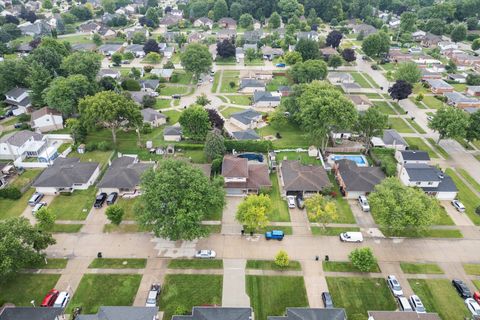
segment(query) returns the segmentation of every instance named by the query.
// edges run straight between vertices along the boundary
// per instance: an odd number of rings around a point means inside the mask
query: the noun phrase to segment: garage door
[[[244,194],[244,193],[242,189],[232,188],[226,188],[226,192],[227,196],[243,196]]]

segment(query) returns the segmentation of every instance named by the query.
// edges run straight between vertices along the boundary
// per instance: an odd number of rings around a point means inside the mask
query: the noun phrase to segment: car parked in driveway
[[[340,234],[340,240],[344,242],[362,242],[363,240],[363,236],[361,232],[345,232]]]
[[[28,205],[34,207],[44,196],[44,194],[43,193],[35,192],[30,198],[28,202]]]
[[[33,209],[32,207],[32,214],[35,215],[36,215],[37,212],[44,207],[48,205],[47,204],[46,202],[41,202],[37,203],[34,207]]]
[[[95,208],[101,208],[106,200],[107,196],[107,194],[102,192],[103,193],[98,194],[96,197],[94,205]]]
[[[465,212],[465,208],[463,204],[458,200],[452,200],[451,202],[453,206],[454,206],[456,210],[462,213]]]
[[[415,311],[418,313],[426,313],[426,310],[420,298],[416,295],[412,295],[411,297],[410,295],[410,303],[414,311]]]
[[[368,212],[370,211],[370,207],[367,198],[364,196],[362,195],[358,197],[358,201],[361,208],[363,212]]]
[[[464,301],[466,306],[473,316],[480,316],[480,306],[476,300],[472,298],[468,298]]]
[[[216,252],[212,250],[200,250],[196,252],[195,257],[195,258],[206,259],[212,259],[216,257]]]
[[[145,306],[148,307],[156,307],[157,305],[158,296],[159,296],[161,288],[159,284],[152,284],[149,292],[147,298]]]
[[[323,292],[322,295],[322,300],[325,308],[334,308],[333,301],[329,292]]]
[[[107,205],[111,205],[115,203],[117,199],[118,195],[118,193],[117,192],[113,192],[109,194],[106,200],[107,204]]]
[[[287,196],[287,199],[288,207],[291,208],[291,209],[296,207],[295,200],[295,196]]]
[[[63,291],[61,292],[60,292],[53,306],[53,307],[60,308],[65,308],[68,303],[70,299],[70,296],[68,292],[64,291]]]
[[[461,297],[465,299],[473,297],[470,290],[466,284],[462,281],[457,279],[453,279],[455,280],[452,280],[452,284],[455,288]]]
[[[411,306],[409,301],[406,297],[402,296],[398,296],[397,299],[398,304],[401,311],[408,312],[413,312],[413,310],[412,306]]]
[[[387,282],[390,289],[395,297],[403,296],[403,291],[401,286],[396,277],[397,276],[392,275],[388,275],[390,276],[387,276]]]
[[[59,291],[55,289],[51,289],[45,296],[40,305],[42,307],[52,307],[54,304],[56,300],[59,295]]]
[[[303,210],[305,207],[305,203],[303,197],[301,195],[297,195],[296,197],[296,201],[297,207],[301,210]]]

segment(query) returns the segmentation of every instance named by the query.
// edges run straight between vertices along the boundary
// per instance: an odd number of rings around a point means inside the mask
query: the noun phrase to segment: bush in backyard
[[[285,268],[289,266],[289,257],[286,251],[282,250],[280,250],[275,257],[275,263],[278,267],[283,268]]]
[[[150,73],[150,72],[154,67],[150,65],[146,65],[148,66],[144,66],[144,70],[146,73]]]
[[[220,157],[213,160],[211,166],[211,173],[215,175],[218,174],[220,174],[221,169],[223,160],[223,157]]]
[[[42,230],[47,231],[51,230],[54,227],[56,219],[56,216],[52,210],[46,207],[43,207],[36,213],[35,218],[36,218],[38,227]]]
[[[417,101],[422,101],[424,99],[424,95],[421,93],[417,95],[415,99]]]
[[[100,141],[102,142],[99,142],[97,146],[98,150],[103,151],[108,151],[112,149],[111,144],[109,142],[105,141]]]
[[[139,83],[136,80],[132,79],[124,79],[126,80],[122,81],[121,85],[124,90],[131,91],[140,91],[141,88]]]
[[[118,205],[111,205],[113,206],[109,206],[106,211],[106,214],[108,218],[111,222],[113,224],[118,225],[122,222],[124,213],[124,209]]]
[[[98,149],[98,144],[94,142],[90,142],[92,143],[87,143],[86,146],[86,151],[94,151]]]
[[[141,129],[141,133],[144,134],[148,134],[152,132],[152,126],[148,123],[144,123]]]
[[[5,187],[7,188],[0,189],[0,198],[2,198],[16,200],[21,198],[22,194],[18,188],[14,187]]]
[[[234,81],[230,81],[229,84],[230,88],[232,88],[232,90],[235,86],[236,85]]]
[[[177,315],[186,315],[190,313],[190,309],[189,311],[185,306],[181,305],[178,305],[175,309],[175,310],[174,314]]]
[[[366,248],[358,248],[352,251],[349,256],[349,259],[353,266],[363,272],[369,272],[375,267],[377,263],[376,259],[373,254],[372,250],[370,248],[364,247]]]
[[[31,116],[27,114],[22,114],[18,116],[18,121],[21,122],[29,122],[31,118]]]

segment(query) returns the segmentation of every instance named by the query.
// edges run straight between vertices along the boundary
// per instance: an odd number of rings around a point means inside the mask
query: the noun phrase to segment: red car
[[[46,295],[43,300],[40,306],[43,307],[52,307],[54,304],[59,294],[59,291],[55,289],[51,289]]]
[[[473,297],[475,301],[480,304],[480,292],[476,291],[478,292],[474,292]]]

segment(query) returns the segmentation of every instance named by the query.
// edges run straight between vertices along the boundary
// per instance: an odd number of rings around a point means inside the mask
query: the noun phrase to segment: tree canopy
[[[320,55],[319,53],[319,49],[318,42],[311,40],[303,38],[301,38],[297,43],[295,47],[295,51],[300,53],[302,57],[303,61],[315,59],[318,59]]]
[[[92,52],[75,52],[64,58],[62,62],[61,67],[68,75],[80,74],[85,76],[89,81],[94,81],[100,69],[101,65],[101,59],[102,59],[100,55]]]
[[[266,227],[269,222],[268,215],[271,209],[272,205],[272,201],[268,195],[261,194],[259,195],[250,195],[246,197],[238,207],[236,215],[236,219],[241,223],[246,226],[247,230],[251,231],[255,231]]]
[[[367,37],[363,40],[362,47],[362,51],[368,56],[374,58],[378,58],[384,55],[388,54],[390,47],[390,39],[388,35],[381,31],[380,32],[372,34]]]
[[[193,43],[187,46],[185,50],[181,55],[181,63],[185,70],[193,73],[198,78],[201,73],[205,73],[209,71],[212,65],[212,57],[209,51],[207,46]]]
[[[438,132],[439,136],[438,141],[447,138],[454,138],[458,137],[462,138],[466,137],[466,131],[469,125],[469,115],[460,109],[454,107],[448,106],[447,107],[443,107],[438,110],[437,111],[428,125],[431,129]]]
[[[218,157],[222,157],[226,151],[224,138],[219,130],[216,129],[209,131],[206,137],[205,142],[204,150],[207,160],[210,161]]]
[[[288,73],[292,79],[296,83],[308,83],[314,80],[323,80],[327,75],[328,70],[327,69],[327,65],[324,61],[320,60],[308,60],[304,62],[298,62],[289,69]]]
[[[388,91],[393,100],[402,100],[407,98],[412,92],[412,85],[409,83],[403,80],[397,80],[393,85],[393,86],[388,89]]]
[[[185,136],[197,141],[204,141],[207,134],[211,127],[208,113],[203,107],[199,106],[192,106],[183,111],[181,115],[180,114],[179,122],[182,128],[183,132]]]
[[[407,82],[413,86],[414,84],[419,82],[420,81],[422,76],[421,71],[417,66],[417,64],[413,62],[400,63],[395,73],[395,80],[403,80]]]
[[[317,222],[322,224],[323,228],[325,228],[327,223],[331,223],[335,221],[338,217],[338,212],[336,204],[333,200],[320,194],[316,194],[305,200],[305,206],[307,210],[308,216],[311,221]]]

